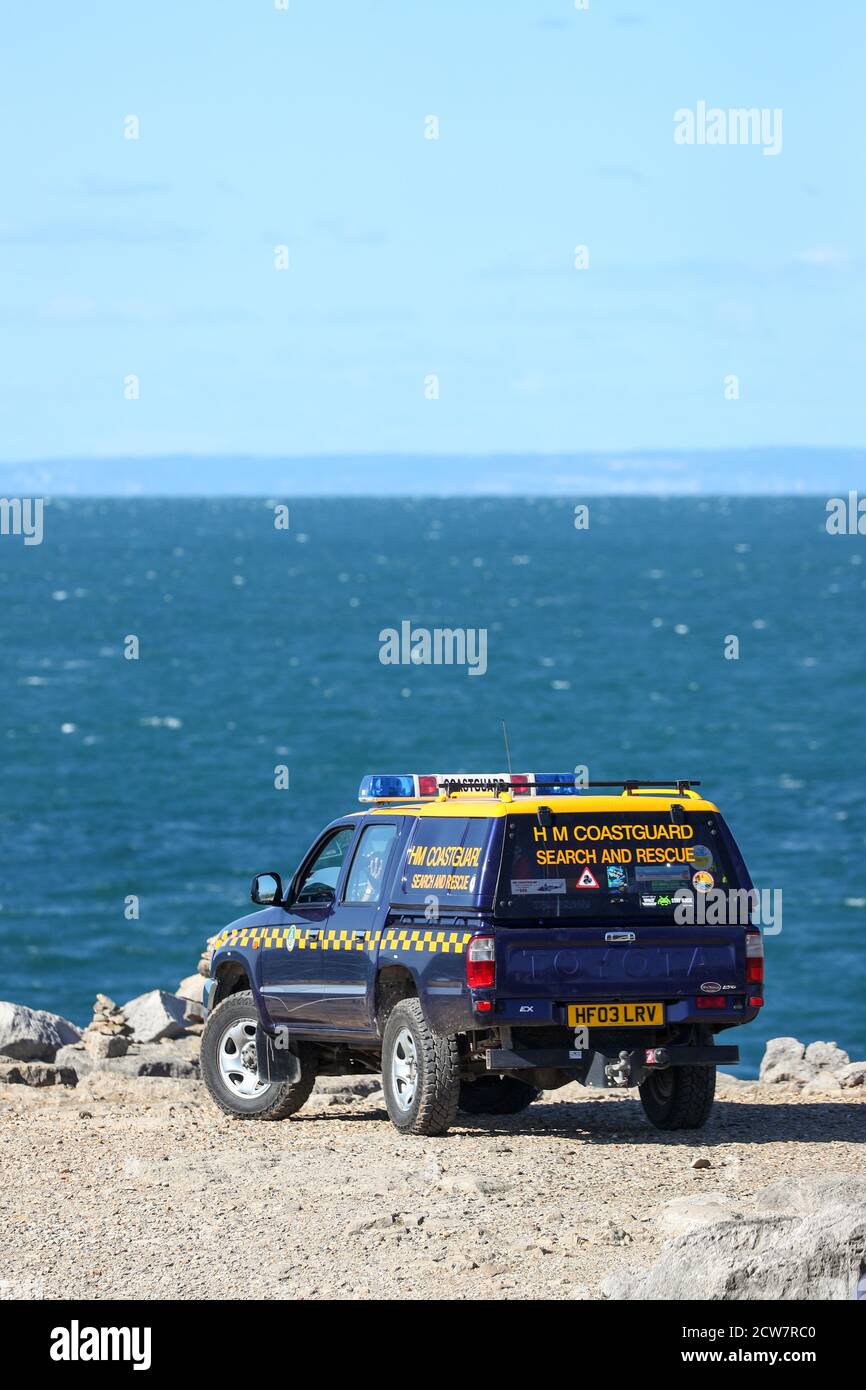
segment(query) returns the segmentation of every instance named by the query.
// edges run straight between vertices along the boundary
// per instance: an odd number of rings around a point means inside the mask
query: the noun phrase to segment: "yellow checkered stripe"
[[[288,927],[274,928],[265,927],[224,930],[214,942],[214,950],[227,946],[249,947],[253,949],[342,950],[364,951],[379,945],[381,949],[393,952],[424,952],[450,954],[463,954],[472,932],[453,930],[387,928],[383,931],[368,931],[361,935],[347,929],[321,929],[317,932],[303,927]]]
[[[380,948],[391,951],[428,952],[450,954],[464,953],[467,942],[471,939],[472,933],[466,931],[387,928],[381,934]]]

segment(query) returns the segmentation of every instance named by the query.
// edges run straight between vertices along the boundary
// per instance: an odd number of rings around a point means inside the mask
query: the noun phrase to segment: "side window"
[[[401,879],[403,901],[422,903],[431,894],[442,897],[446,902],[470,901],[476,892],[488,841],[494,822],[489,816],[463,819],[450,817],[419,817],[404,857]]]
[[[354,835],[354,827],[344,827],[331,836],[308,866],[299,885],[295,900],[298,905],[326,904],[334,900],[337,883],[342,865]]]
[[[392,824],[377,824],[366,827],[362,832],[349,874],[344,902],[349,903],[379,903],[384,883],[384,873],[392,843],[398,827]]]

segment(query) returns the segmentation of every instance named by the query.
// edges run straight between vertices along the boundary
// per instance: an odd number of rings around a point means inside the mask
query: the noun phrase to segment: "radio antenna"
[[[504,719],[501,722],[504,741],[509,778],[510,780],[512,777],[512,765],[506,723]]]

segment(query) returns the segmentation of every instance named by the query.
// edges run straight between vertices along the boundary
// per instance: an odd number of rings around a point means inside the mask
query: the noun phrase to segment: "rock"
[[[111,1034],[91,1031],[86,1029],[83,1038],[85,1050],[93,1058],[97,1060],[121,1056],[125,1055],[129,1047],[129,1039],[121,1034]]]
[[[776,1084],[793,1081],[803,1083],[811,1078],[812,1071],[805,1061],[806,1046],[793,1037],[782,1037],[768,1040],[760,1067],[759,1078],[763,1084]]]
[[[82,1043],[68,1045],[58,1050],[54,1059],[55,1065],[69,1067],[73,1069],[79,1078],[90,1073],[98,1064]]]
[[[84,1046],[70,1046],[60,1050],[55,1060],[58,1064],[72,1068],[79,1079],[97,1072],[114,1074],[120,1077],[150,1076],[177,1079],[196,1079],[199,1074],[197,1059],[192,1048],[184,1047],[185,1039],[179,1044],[168,1042],[129,1045],[125,1055],[95,1056]]]
[[[836,1073],[842,1087],[847,1088],[866,1085],[866,1061],[850,1062]]]
[[[844,1206],[859,1207],[866,1211],[866,1177],[858,1174],[829,1174],[804,1177],[792,1177],[779,1180],[756,1193],[755,1203],[760,1212],[812,1213],[830,1206]]]
[[[805,1048],[805,1061],[814,1073],[822,1071],[835,1071],[850,1063],[850,1056],[837,1046],[835,1042],[814,1041]]]
[[[375,1217],[357,1220],[346,1228],[346,1234],[350,1236],[364,1233],[369,1231],[389,1229],[395,1225],[395,1218],[393,1214],[386,1213]]]
[[[731,1198],[721,1194],[696,1194],[674,1198],[665,1204],[658,1216],[658,1224],[660,1229],[672,1235],[679,1235],[694,1226],[739,1219],[741,1213]]]
[[[122,1077],[159,1077],[177,1079],[198,1079],[199,1073],[197,1063],[169,1045],[157,1043],[132,1047],[126,1056],[107,1060],[99,1064],[98,1070],[105,1070]]]
[[[356,1096],[366,1096],[381,1089],[381,1078],[373,1075],[348,1075],[346,1076],[324,1076],[317,1078],[314,1088],[314,1094],[319,1095],[332,1093],[345,1094]]]
[[[83,1040],[89,1051],[95,1056],[122,1055],[125,1050],[124,1040],[130,1035],[131,1031],[123,1012],[110,997],[100,993],[96,997],[93,1007],[93,1016],[90,1023],[84,1031]],[[105,1040],[109,1040],[113,1047],[107,1044]]]
[[[694,1170],[704,1170],[712,1168],[712,1163],[707,1157],[697,1157],[691,1161],[691,1168]]]
[[[812,1077],[803,1088],[804,1093],[821,1094],[826,1095],[841,1092],[841,1083],[837,1076],[830,1072],[822,1072]]]
[[[185,1012],[184,1016],[187,1023],[204,1021],[203,999],[204,993],[205,976],[198,972],[181,980],[176,991],[177,996],[185,1002]]]
[[[182,1036],[185,1030],[185,1002],[176,996],[161,990],[153,990],[130,1001],[122,1007],[131,1031],[133,1040],[142,1043],[155,1042],[162,1038],[174,1038]]]
[[[76,1086],[78,1079],[76,1072],[70,1067],[37,1061],[0,1063],[0,1084],[21,1084],[38,1087],[53,1085]]]
[[[694,1228],[666,1244],[657,1263],[646,1270],[636,1269],[610,1275],[601,1285],[604,1297],[621,1300],[806,1300],[813,1301],[854,1299],[866,1239],[866,1212],[861,1208],[836,1205],[803,1215],[744,1218]]]
[[[205,977],[209,976],[211,962],[219,933],[218,933],[206,939],[206,944],[196,968],[198,973]]]
[[[499,1180],[474,1174],[464,1174],[466,1175],[442,1176],[436,1185],[444,1192],[457,1195],[478,1196],[484,1196],[501,1189],[505,1184]]]
[[[33,1060],[52,1061],[60,1047],[78,1041],[82,1031],[63,1017],[41,1010],[33,1010],[21,1005],[0,1001],[0,1055],[19,1060]]]

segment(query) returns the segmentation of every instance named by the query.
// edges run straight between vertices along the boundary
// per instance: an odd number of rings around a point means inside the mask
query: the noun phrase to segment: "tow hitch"
[[[630,1054],[626,1051],[620,1051],[618,1060],[614,1062],[609,1062],[604,1065],[604,1074],[608,1084],[612,1086],[623,1087],[628,1087],[632,1069]]]

